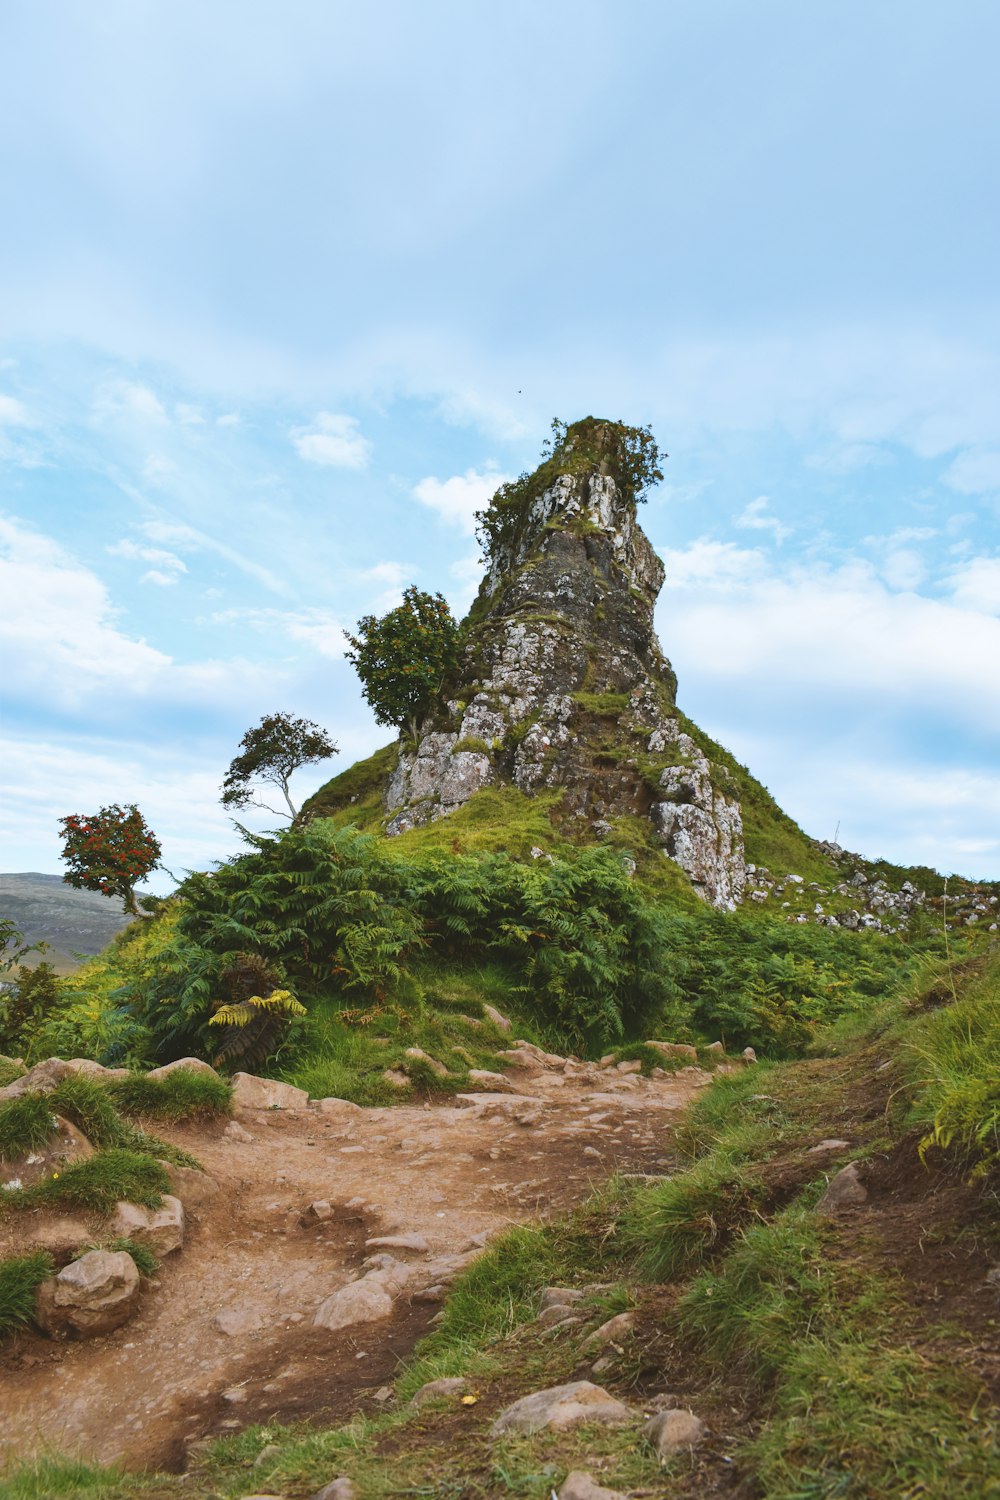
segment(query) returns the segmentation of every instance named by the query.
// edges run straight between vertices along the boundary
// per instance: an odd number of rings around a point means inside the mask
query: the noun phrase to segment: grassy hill
[[[79,966],[80,956],[89,957],[99,954],[130,921],[118,900],[67,886],[59,875],[35,872],[0,874],[0,914],[14,922],[30,943],[47,942],[50,950],[42,956],[60,973],[67,974]],[[32,954],[27,960],[30,964],[37,956]]]

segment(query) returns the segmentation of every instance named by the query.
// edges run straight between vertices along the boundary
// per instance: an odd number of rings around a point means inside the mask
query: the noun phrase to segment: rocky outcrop
[[[511,785],[526,793],[559,790],[563,817],[586,821],[598,837],[610,831],[611,820],[622,815],[648,818],[665,854],[687,872],[696,890],[716,906],[731,907],[742,899],[744,856],[740,807],[726,770],[711,761],[680,726],[675,705],[676,680],[653,629],[653,611],[664,577],[663,565],[638,523],[635,501],[616,457],[616,425],[588,419],[570,428],[560,449],[524,487],[524,509],[501,540],[494,540],[487,574],[465,627],[463,663],[439,711],[426,722],[416,745],[403,746],[386,792],[387,831],[394,835],[453,812],[486,786]]]

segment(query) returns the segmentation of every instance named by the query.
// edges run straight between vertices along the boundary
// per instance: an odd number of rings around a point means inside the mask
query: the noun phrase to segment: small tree
[[[247,731],[241,739],[242,753],[234,758],[224,779],[221,801],[228,809],[255,805],[282,817],[287,815],[260,801],[254,793],[253,783],[262,782],[277,787],[282,793],[292,819],[298,814],[289,794],[289,780],[294,771],[303,766],[320,762],[338,753],[338,747],[325,731],[313,722],[280,712],[263,717],[259,725]]]
[[[457,666],[459,654],[459,629],[442,594],[431,595],[412,586],[404,591],[403,603],[380,618],[367,614],[358,623],[358,636],[346,635],[352,649],[345,653],[361,678],[363,694],[379,722],[407,731],[416,739],[421,722],[434,704],[446,677]]]
[[[96,891],[108,896],[119,896],[128,914],[139,915],[134,893],[135,886],[160,864],[161,845],[135,804],[121,805],[114,804],[101,808],[96,815],[70,815],[60,820],[63,833],[63,858],[70,867],[63,880],[74,887]]]

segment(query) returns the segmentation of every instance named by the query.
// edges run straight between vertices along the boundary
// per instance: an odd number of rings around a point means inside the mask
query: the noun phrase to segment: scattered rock
[[[352,1480],[345,1475],[330,1482],[312,1495],[309,1500],[357,1500],[357,1490]]]
[[[220,1189],[217,1181],[207,1173],[199,1169],[163,1162],[162,1164],[167,1172],[175,1195],[184,1205],[185,1209],[197,1208],[218,1195]]]
[[[413,1232],[374,1237],[366,1241],[366,1249],[407,1250],[420,1253],[428,1253],[430,1248],[429,1243],[423,1235],[417,1232]]]
[[[571,1320],[575,1322],[579,1321],[574,1315],[573,1305],[560,1303],[552,1305],[539,1312],[535,1320],[535,1326],[543,1329],[553,1327],[566,1321]]]
[[[258,1109],[291,1109],[304,1108],[308,1103],[308,1092],[278,1080],[262,1078],[239,1071],[232,1078],[233,1100],[235,1107]]]
[[[503,1031],[509,1033],[512,1029],[512,1022],[498,1010],[488,1003],[483,1003],[483,1013],[486,1019]]]
[[[92,1242],[94,1236],[84,1222],[67,1217],[60,1217],[31,1228],[31,1249],[47,1251],[58,1265],[65,1265],[84,1246]]]
[[[369,1275],[349,1284],[335,1292],[322,1303],[313,1320],[313,1326],[333,1331],[359,1323],[375,1322],[392,1315],[393,1299],[377,1276]]]
[[[111,1227],[114,1234],[134,1240],[160,1257],[181,1249],[184,1237],[184,1209],[180,1199],[166,1194],[159,1209],[153,1210],[124,1201],[117,1203]]]
[[[706,1425],[688,1409],[674,1408],[659,1413],[646,1422],[643,1430],[645,1438],[656,1450],[661,1457],[668,1457],[686,1448],[691,1448],[701,1443],[706,1435]]]
[[[446,1066],[420,1048],[415,1046],[406,1049],[405,1057],[411,1061],[425,1064],[437,1077],[444,1078],[448,1076],[448,1070]]]
[[[86,1253],[39,1286],[35,1316],[39,1326],[52,1337],[63,1337],[74,1334],[80,1337],[90,1337],[108,1333],[124,1324],[137,1310],[140,1293],[140,1274],[128,1253],[96,1250]]]
[[[849,1149],[850,1143],[844,1140],[833,1138],[822,1140],[808,1150],[807,1154],[817,1154]]]
[[[312,1105],[324,1115],[340,1115],[351,1116],[365,1113],[362,1107],[350,1101],[334,1097],[328,1097],[318,1100],[311,1101]]]
[[[215,1078],[219,1077],[217,1071],[205,1061],[194,1057],[184,1057],[151,1070],[146,1076],[152,1079],[165,1079],[178,1070],[184,1070],[194,1073]]]
[[[501,1413],[491,1427],[490,1434],[495,1437],[507,1432],[533,1434],[546,1428],[565,1430],[585,1423],[618,1426],[626,1425],[633,1420],[633,1412],[603,1388],[588,1381],[577,1381],[533,1393],[515,1402]]]
[[[91,1059],[75,1058],[66,1061],[66,1067],[76,1074],[101,1080],[110,1081],[130,1076],[130,1070],[126,1068],[108,1068]]]
[[[213,1318],[213,1326],[219,1332],[227,1336],[233,1337],[243,1334],[255,1332],[262,1328],[266,1321],[262,1313],[257,1308],[236,1306],[224,1309]]]
[[[407,1074],[398,1069],[388,1068],[382,1071],[381,1078],[392,1086],[399,1089],[409,1089],[411,1081]]]
[[[470,1068],[468,1075],[470,1081],[481,1085],[489,1090],[515,1093],[514,1084],[503,1074],[476,1068]]]
[[[627,1336],[633,1330],[635,1319],[633,1312],[624,1312],[608,1320],[592,1333],[586,1341],[587,1346],[614,1344]]]
[[[835,1174],[816,1206],[817,1212],[829,1215],[835,1215],[847,1208],[865,1203],[869,1195],[860,1178],[857,1162],[852,1162]]]
[[[745,1064],[753,1064],[757,1062],[757,1056],[754,1048],[749,1046],[743,1049],[742,1058]]]
[[[640,1060],[620,1061],[616,1066],[616,1070],[619,1074],[628,1075],[641,1073],[642,1064]]]
[[[664,1056],[682,1058],[696,1063],[698,1059],[697,1049],[693,1046],[688,1044],[671,1043],[652,1040],[644,1044],[659,1052]]]
[[[576,1470],[568,1474],[558,1492],[558,1500],[626,1500],[621,1492],[610,1490],[598,1484],[588,1472]]]
[[[706,1051],[717,1056],[725,1056],[725,1045],[720,1041],[715,1041],[707,1046]]]
[[[230,1140],[242,1143],[252,1143],[253,1137],[238,1121],[232,1120],[226,1126],[223,1131],[223,1136]]]
[[[458,1377],[443,1377],[431,1381],[421,1386],[411,1399],[410,1406],[419,1407],[428,1402],[450,1396],[457,1396],[466,1390],[468,1382],[464,1378]]]
[[[277,1444],[272,1443],[265,1446],[257,1456],[253,1465],[254,1469],[263,1467],[280,1456],[281,1450]]]
[[[299,1222],[302,1228],[310,1228],[320,1223],[328,1221],[333,1217],[333,1206],[326,1200],[313,1200],[299,1216]]]
[[[580,1302],[584,1294],[580,1289],[552,1286],[544,1289],[541,1296],[538,1312],[542,1313],[556,1306],[567,1306]]]

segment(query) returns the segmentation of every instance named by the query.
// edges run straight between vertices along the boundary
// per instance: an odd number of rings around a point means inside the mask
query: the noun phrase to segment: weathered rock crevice
[[[558,789],[565,817],[586,820],[598,838],[616,816],[646,817],[666,855],[686,871],[696,890],[715,906],[732,907],[743,895],[744,855],[740,808],[721,771],[680,731],[675,708],[676,679],[653,628],[653,611],[664,577],[664,566],[638,523],[635,501],[608,457],[612,424],[587,423],[587,442],[594,459],[581,471],[579,455],[533,499],[512,539],[497,545],[465,628],[463,662],[440,710],[425,723],[416,745],[404,745],[386,790],[387,830],[390,836],[450,814],[489,785],[511,785],[529,794]]]

